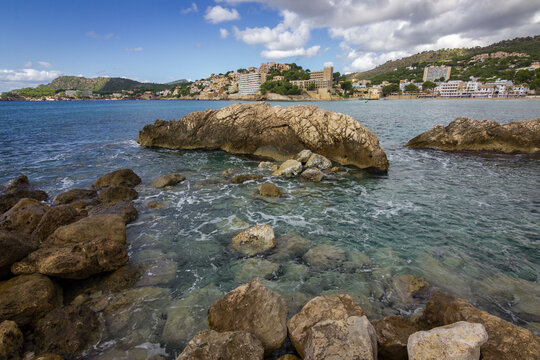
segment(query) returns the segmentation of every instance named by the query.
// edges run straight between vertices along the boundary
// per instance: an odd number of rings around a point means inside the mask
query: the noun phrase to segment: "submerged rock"
[[[199,333],[188,344],[177,360],[223,360],[227,359],[242,360],[262,360],[264,355],[264,349],[261,343],[257,337],[250,333],[245,331],[230,331],[220,332],[210,330]]]
[[[24,198],[19,201],[9,210],[0,217],[0,229],[4,230],[22,232],[22,233],[31,234],[38,225],[45,213],[50,210],[50,207],[36,200],[27,198]]]
[[[257,225],[243,231],[232,239],[232,247],[239,252],[247,256],[252,256],[267,251],[275,246],[275,242],[274,231],[270,225]]]
[[[488,338],[487,332],[482,324],[475,324],[463,321],[460,321],[449,325],[435,328],[428,331],[420,331],[411,335],[408,340],[408,355],[410,360],[428,360],[432,359],[445,360],[478,360],[480,357],[480,346],[486,342]]]
[[[306,168],[301,174],[302,177],[308,180],[317,182],[322,180],[322,179],[324,175],[321,170],[320,170],[316,168]]]
[[[409,303],[414,302],[415,298],[420,297],[426,297],[430,284],[422,277],[418,278],[409,274],[395,276],[392,281],[393,288],[397,297],[401,302],[405,303]]]
[[[166,121],[158,120],[152,125],[145,126],[138,136],[138,143],[144,146],[153,146],[174,149],[221,149],[231,153],[248,154],[267,157],[280,161],[290,158],[302,150],[307,148],[343,165],[351,165],[361,168],[368,168],[385,172],[388,168],[388,161],[376,135],[349,116],[320,109],[314,106],[272,107],[266,103],[252,103],[250,104],[234,104],[218,110],[209,110],[188,114],[178,121]]]
[[[282,191],[275,185],[271,183],[264,183],[258,187],[258,191],[261,196],[270,197],[281,197],[282,195]]]
[[[281,164],[279,168],[272,173],[272,176],[277,176],[292,177],[296,176],[301,173],[302,169],[303,168],[301,163],[295,160],[289,159]]]
[[[5,359],[16,360],[20,359],[23,347],[24,338],[22,333],[15,322],[6,320],[7,321],[0,322],[0,359]]]
[[[10,269],[11,269],[12,264],[22,259],[39,247],[39,240],[34,236],[22,233],[0,230],[0,280],[8,277],[12,274]]]
[[[316,246],[312,248],[304,254],[303,258],[306,263],[312,268],[317,271],[321,271],[335,268],[339,268],[346,260],[346,256],[345,251],[341,249],[331,245],[325,244],[321,244]]]
[[[158,178],[153,181],[152,180],[151,186],[158,188],[163,188],[167,186],[174,186],[183,181],[186,179],[184,175],[177,173],[171,173]]]
[[[380,359],[385,360],[408,360],[407,349],[407,342],[411,334],[420,331],[420,329],[418,325],[410,320],[397,316],[389,316],[372,323],[377,333],[378,353]]]
[[[488,120],[479,121],[465,117],[458,117],[447,126],[438,125],[430,130],[419,135],[408,142],[406,146],[413,148],[433,148],[450,151],[461,151],[465,150],[480,151],[493,151],[507,153],[534,153],[540,151],[540,118],[500,124],[494,121]]]
[[[92,187],[97,190],[107,187],[117,186],[134,187],[141,183],[141,178],[130,169],[120,169],[104,175],[99,178],[93,183]]]
[[[88,212],[90,216],[91,215],[117,215],[121,216],[125,224],[131,223],[136,220],[138,216],[138,212],[134,205],[130,202],[120,202],[118,203],[111,203],[99,204],[90,208]]]
[[[77,189],[72,189],[68,191],[60,194],[54,199],[54,203],[58,205],[69,204],[79,200],[84,200],[95,199],[97,196],[97,190]]]
[[[311,241],[308,240],[297,234],[290,233],[281,236],[276,239],[276,246],[269,258],[273,261],[281,262],[298,258],[302,257],[309,249],[312,245]]]
[[[276,275],[279,270],[280,265],[272,262],[265,259],[259,258],[250,258],[245,260],[241,260],[231,266],[231,271],[234,275],[234,280],[240,283],[245,283],[251,281],[254,277],[265,278],[270,278]]]
[[[246,174],[241,174],[233,177],[231,181],[234,184],[241,184],[247,181],[256,180],[260,180],[264,177],[260,175]]]

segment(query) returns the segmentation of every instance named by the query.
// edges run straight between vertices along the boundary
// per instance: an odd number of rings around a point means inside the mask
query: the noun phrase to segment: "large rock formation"
[[[534,153],[540,151],[540,118],[533,119],[514,122],[502,125],[494,121],[486,120],[480,121],[464,117],[458,117],[447,126],[438,125],[430,130],[419,135],[409,141],[406,146],[413,148],[433,148],[450,151],[493,151],[507,153]]]
[[[388,161],[376,135],[349,116],[320,109],[314,106],[272,107],[266,103],[252,103],[250,104],[234,104],[219,110],[209,110],[188,114],[178,121],[166,121],[158,120],[152,125],[145,126],[138,136],[138,143],[144,146],[152,146],[173,149],[221,149],[231,153],[246,154],[267,157],[281,161],[291,158],[304,149],[310,149],[337,163],[381,171],[388,170]]]
[[[0,279],[8,278],[11,274],[10,268],[12,264],[20,260],[38,248],[39,243],[38,239],[34,236],[22,233],[0,230],[0,249],[3,249],[0,253]]]
[[[224,359],[247,360],[252,360],[263,359],[264,351],[262,344],[253,334],[243,331],[232,331],[220,332],[209,330],[200,333],[193,338],[188,344],[177,360],[219,360]]]

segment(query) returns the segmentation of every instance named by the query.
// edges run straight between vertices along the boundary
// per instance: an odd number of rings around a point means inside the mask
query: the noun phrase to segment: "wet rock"
[[[138,264],[127,264],[112,272],[108,274],[104,277],[98,282],[97,288],[103,291],[110,292],[117,292],[134,286],[143,274],[144,270],[145,270],[143,266]]]
[[[31,189],[30,183],[28,177],[24,175],[22,175],[10,180],[7,185],[5,191],[5,193],[10,194],[19,191],[27,191]]]
[[[328,170],[330,173],[334,173],[339,172],[340,168],[336,166],[337,167],[333,167]]]
[[[281,164],[279,168],[272,173],[272,176],[277,176],[292,177],[297,176],[301,172],[303,167],[301,163],[295,160],[289,159]]]
[[[36,200],[27,198],[25,198],[20,200],[9,210],[0,217],[0,230],[15,231],[30,234],[34,231],[43,216],[50,208]]]
[[[482,324],[486,329],[488,336],[488,340],[481,348],[482,359],[486,360],[505,359],[534,359],[540,352],[540,338],[528,330],[515,325],[486,312],[475,308],[468,301],[456,298],[446,293],[436,292],[430,299],[424,312],[423,321],[432,326],[438,326],[451,324],[460,321],[464,321]]]
[[[330,160],[323,156],[318,154],[312,154],[307,161],[305,165],[308,168],[312,168],[310,167],[316,168],[320,170],[326,170],[331,168],[332,167],[332,163]]]
[[[175,279],[178,266],[176,262],[172,260],[168,259],[160,259],[160,260],[149,262],[142,264],[144,270],[142,275],[137,283],[137,286],[165,286],[171,284]]]
[[[267,169],[269,169],[273,171],[276,171],[279,167],[275,164],[273,162],[263,161],[258,164],[258,168]]]
[[[98,317],[94,312],[84,305],[68,305],[54,310],[38,321],[35,330],[36,349],[38,353],[50,352],[61,355],[65,357],[74,357],[80,355],[89,345],[94,344],[97,340],[97,331],[99,326]]]
[[[270,278],[277,275],[280,265],[264,259],[260,258],[250,258],[245,260],[241,260],[231,266],[231,271],[234,275],[234,280],[241,283],[245,283],[251,281],[254,277],[265,278]]]
[[[407,342],[410,335],[420,330],[417,324],[407,319],[397,316],[389,316],[372,323],[377,333],[378,355],[381,360],[408,360],[407,349]]]
[[[47,200],[48,196],[44,191],[32,189],[27,177],[23,175],[11,180],[7,185],[5,189],[5,194],[0,195],[0,214],[4,213],[14,206],[20,199],[26,198],[33,199],[39,201],[43,201]]]
[[[308,168],[302,172],[301,175],[304,178],[310,181],[318,182],[321,181],[324,175],[321,170],[320,170],[316,168]]]
[[[58,227],[72,223],[80,219],[82,217],[76,209],[69,205],[61,205],[52,208],[44,214],[33,233],[41,242],[45,241],[49,235],[51,235]]]
[[[11,232],[0,230],[0,280],[8,277],[12,274],[10,269],[12,264],[20,260],[33,251],[36,250],[39,244],[39,240],[35,237],[30,235],[16,232]]]
[[[71,224],[60,227],[54,232],[49,240],[52,244],[81,243],[100,238],[105,239],[109,239],[119,243],[125,244],[126,240],[125,225],[123,218],[118,215],[101,214],[89,216]]]
[[[141,183],[140,177],[134,173],[131,169],[120,169],[107,174],[100,177],[93,183],[92,187],[97,190],[107,187],[120,186],[131,187],[131,188]]]
[[[177,173],[171,173],[158,178],[153,181],[152,180],[151,186],[158,188],[163,188],[167,186],[174,186],[183,181],[186,179],[184,175]]]
[[[60,194],[54,199],[54,203],[58,205],[70,204],[76,201],[82,200],[86,200],[95,199],[97,196],[97,191],[93,190],[81,189],[72,189],[68,191]]]
[[[346,256],[347,254],[347,260],[344,265],[344,269],[351,272],[360,271],[364,270],[373,266],[373,262],[367,255],[357,250],[348,250]]]
[[[217,224],[219,228],[226,232],[237,232],[240,230],[244,230],[248,228],[249,228],[249,224],[235,215],[232,216],[222,221],[221,221]]]
[[[305,149],[301,151],[295,156],[295,160],[296,160],[302,163],[306,163],[312,155],[313,154],[311,150],[307,149]]]
[[[263,284],[260,279],[256,278],[249,283],[241,286],[233,290],[220,299],[213,303],[208,312],[208,320],[210,328],[217,331],[248,331],[255,335],[262,343],[267,354],[281,347],[287,335],[286,318],[287,312],[287,308],[282,298],[277,294],[267,289]]]
[[[287,325],[289,333],[289,338],[299,354],[303,356],[305,347],[308,340],[309,330],[316,324],[322,321],[329,320],[346,320],[351,316],[357,316],[361,317],[365,315],[364,311],[357,305],[353,301],[349,295],[343,294],[337,294],[333,295],[319,296],[309,301],[302,309],[299,313],[295,315],[288,321]]]
[[[289,262],[281,266],[283,269],[283,275],[279,277],[284,280],[291,281],[296,281],[301,282],[305,280],[308,276],[309,272],[309,268],[305,265],[293,262]]]
[[[414,298],[422,297],[426,298],[428,294],[429,284],[423,277],[418,278],[412,275],[408,274],[400,275],[394,277],[392,281],[392,285],[396,295],[402,303],[411,303],[415,301]]]
[[[264,349],[261,343],[257,337],[250,333],[245,331],[232,331],[220,332],[210,330],[199,333],[188,344],[177,360],[219,360],[224,359],[247,360],[262,360],[264,355]]]
[[[272,253],[268,258],[273,261],[280,262],[302,257],[309,249],[312,245],[310,241],[297,234],[291,233],[280,236],[276,240],[276,245]]]
[[[270,197],[281,197],[282,195],[282,191],[275,185],[271,183],[267,183],[260,185],[258,188],[258,192],[261,196]]]
[[[232,239],[232,247],[237,251],[247,256],[252,256],[267,251],[275,246],[275,242],[274,231],[270,225],[256,225],[240,233]]]
[[[15,322],[7,320],[0,322],[0,359],[4,359],[17,360],[21,358],[22,351],[24,339],[22,333]]]
[[[260,180],[264,177],[260,175],[246,174],[241,174],[233,177],[231,181],[234,184],[241,184],[247,181],[256,180]]]
[[[426,360],[430,359],[451,360],[478,360],[480,357],[480,346],[487,341],[488,335],[483,325],[481,324],[460,321],[449,325],[435,328],[428,331],[420,331],[413,334],[409,337],[407,346],[409,359],[414,360]]]
[[[89,211],[89,215],[106,215],[108,214],[121,216],[125,224],[131,223],[136,220],[138,216],[138,212],[134,205],[130,202],[120,202],[113,204],[100,204],[91,208]]]
[[[303,259],[309,266],[315,270],[320,271],[336,268],[339,268],[346,260],[346,256],[345,251],[341,249],[331,245],[325,244],[321,244],[316,246],[312,248],[304,254]]]
[[[18,326],[23,326],[39,319],[56,307],[60,305],[62,301],[61,291],[48,277],[38,274],[17,276],[7,281],[0,282],[0,321],[7,320],[11,320],[16,322]]]
[[[131,188],[124,186],[112,186],[102,189],[104,190],[99,191],[98,196],[98,200],[104,203],[116,203],[130,201],[135,199],[139,196],[137,192]]]
[[[309,329],[305,349],[304,359],[309,360],[340,359],[354,359],[377,360],[377,340],[375,330],[366,317],[351,316],[345,320],[328,320],[320,321]]]

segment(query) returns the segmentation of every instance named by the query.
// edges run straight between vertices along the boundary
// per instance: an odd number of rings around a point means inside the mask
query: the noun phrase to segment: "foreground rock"
[[[321,181],[324,175],[323,175],[322,171],[316,168],[308,168],[302,172],[301,175],[304,178],[311,181],[315,181],[316,182]]]
[[[262,360],[264,355],[264,349],[257,337],[246,331],[232,331],[220,332],[210,330],[199,333],[188,344],[177,360],[223,360],[227,359],[244,360]]]
[[[528,330],[515,325],[488,313],[475,308],[468,301],[456,298],[446,293],[438,292],[431,297],[426,307],[424,314],[424,321],[433,326],[438,326],[451,324],[460,321],[464,321],[482,324],[486,329],[488,336],[488,341],[481,348],[482,359],[486,360],[535,359],[540,353],[540,338]]]
[[[20,359],[24,341],[22,333],[15,322],[5,320],[7,321],[0,322],[0,359],[11,359],[15,360]]]
[[[281,197],[282,195],[282,191],[275,185],[271,183],[264,183],[258,187],[258,192],[261,196],[268,197]]]
[[[349,116],[320,109],[314,106],[272,107],[266,103],[253,103],[249,104],[234,104],[219,110],[210,110],[188,114],[178,121],[166,121],[158,120],[152,125],[145,126],[138,136],[138,143],[144,146],[152,146],[173,149],[221,149],[232,153],[247,154],[268,157],[280,161],[287,160],[307,148],[340,164],[383,171],[388,170],[388,161],[376,135]]]
[[[82,217],[76,209],[69,205],[61,205],[52,208],[44,214],[33,233],[40,241],[45,241],[49,235],[51,235],[55,230],[61,226],[70,224],[80,219]]]
[[[97,190],[107,187],[117,186],[134,187],[142,182],[141,181],[140,177],[134,173],[131,169],[120,169],[107,174],[99,178],[93,183],[92,187]]]
[[[237,251],[247,256],[252,256],[267,251],[275,246],[276,243],[273,228],[269,225],[256,225],[240,233],[232,239],[232,247]]]
[[[186,179],[184,175],[177,173],[171,173],[158,178],[153,181],[152,180],[151,186],[158,188],[163,188],[167,186],[174,186],[179,183],[185,180]]]
[[[247,331],[255,335],[262,342],[264,349],[267,354],[281,347],[287,335],[286,317],[287,313],[287,308],[282,298],[277,294],[269,290],[265,287],[260,279],[256,278],[249,283],[241,286],[233,290],[220,299],[213,303],[208,312],[208,320],[210,328],[217,331]]]
[[[36,237],[26,234],[15,232],[11,232],[0,230],[0,279],[8,278],[11,274],[10,267],[11,269],[12,264],[20,260],[38,248],[39,242]]]
[[[397,316],[389,316],[373,323],[375,329],[377,334],[378,352],[379,357],[384,360],[408,360],[407,349],[407,343],[410,335],[420,330],[417,324],[408,319]]]
[[[0,217],[0,229],[4,230],[22,232],[22,233],[31,234],[35,229],[43,216],[50,208],[47,206],[36,200],[27,198],[23,198],[14,206]]]
[[[72,189],[68,191],[60,194],[54,199],[54,203],[58,205],[69,204],[79,200],[86,200],[95,199],[97,196],[97,191],[93,190],[81,189]]]
[[[20,199],[27,198],[42,201],[46,200],[48,197],[47,193],[41,190],[36,190],[32,188],[27,177],[23,175],[11,180],[7,185],[5,189],[4,194],[0,195],[0,214],[1,214],[7,211],[17,203]]]
[[[131,188],[124,186],[112,186],[104,189],[99,192],[98,196],[98,200],[104,203],[109,203],[113,204],[130,201],[135,199],[139,196],[137,192]]]
[[[463,321],[459,321],[450,325],[435,328],[428,331],[420,331],[413,334],[409,337],[407,347],[410,360],[427,360],[431,359],[446,360],[478,360],[480,357],[480,346],[486,342],[488,338],[487,332],[482,324],[475,324]]]
[[[493,151],[507,153],[534,153],[540,151],[540,118],[513,122],[506,124],[500,124],[494,121],[486,120],[480,121],[464,117],[458,117],[447,126],[437,125],[432,129],[419,135],[408,142],[406,146],[413,148],[433,148],[450,151],[462,151],[466,150],[477,151]]]

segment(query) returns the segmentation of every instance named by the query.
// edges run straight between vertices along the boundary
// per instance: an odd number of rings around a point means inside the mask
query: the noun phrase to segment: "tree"
[[[394,92],[399,92],[400,90],[399,85],[397,84],[389,84],[391,85],[384,86],[382,89],[383,96],[387,97],[386,96]]]
[[[531,71],[524,69],[522,70],[520,70],[516,73],[514,78],[516,82],[521,83],[527,83],[531,81],[533,77],[533,73]]]
[[[353,90],[352,81],[348,80],[347,81],[343,81],[340,86],[346,92],[351,92]]]
[[[308,91],[312,91],[316,90],[316,87],[314,83],[310,83],[307,88]]]
[[[435,82],[427,81],[423,83],[422,87],[424,91],[426,91],[433,90],[436,86]]]
[[[418,92],[418,87],[415,85],[411,83],[405,86],[405,91],[411,93]]]

